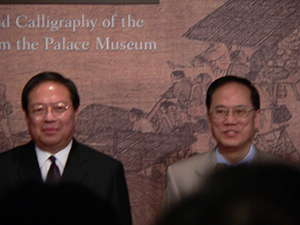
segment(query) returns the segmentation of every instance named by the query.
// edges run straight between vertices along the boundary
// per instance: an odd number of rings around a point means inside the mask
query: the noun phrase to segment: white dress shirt
[[[49,159],[49,157],[53,154],[51,154],[48,152],[42,150],[37,146],[35,146],[35,149],[39,166],[42,178],[44,182],[45,182],[49,168],[50,168],[52,162]],[[72,145],[73,141],[72,139],[69,144],[63,149],[54,155],[52,155],[56,158],[56,164],[58,167],[61,175],[62,175],[68,158]]]

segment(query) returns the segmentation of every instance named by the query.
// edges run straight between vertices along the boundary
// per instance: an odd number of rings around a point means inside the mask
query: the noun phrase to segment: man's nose
[[[224,121],[226,123],[236,123],[237,121],[237,120],[233,112],[233,110],[229,110],[227,115]]]
[[[45,118],[43,119],[48,120],[55,120],[56,119],[55,115],[54,115],[51,107],[49,107],[46,111]]]

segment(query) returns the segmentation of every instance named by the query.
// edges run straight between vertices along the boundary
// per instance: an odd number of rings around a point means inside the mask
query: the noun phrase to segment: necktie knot
[[[56,159],[52,154],[49,158],[49,160],[53,163],[55,163]]]
[[[55,162],[56,160],[56,159],[52,154],[49,158],[50,162],[51,160],[51,165],[48,171],[48,172],[45,183],[48,184],[55,184],[59,183],[61,177],[59,169]]]

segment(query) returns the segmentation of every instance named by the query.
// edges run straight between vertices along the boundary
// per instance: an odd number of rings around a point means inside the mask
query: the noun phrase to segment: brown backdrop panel
[[[269,4],[261,0],[249,1],[163,0],[158,4],[138,5],[0,5],[0,70],[0,107],[0,146],[2,152],[30,140],[19,101],[22,88],[30,77],[42,71],[57,71],[74,80],[78,87],[81,97],[80,115],[76,131],[76,138],[81,142],[122,161],[125,167],[132,209],[134,224],[151,224],[159,214],[165,187],[165,173],[168,165],[198,152],[205,152],[212,148],[214,143],[207,126],[204,103],[205,91],[210,82],[218,77],[228,74],[232,74],[246,77],[255,83],[261,93],[262,111],[261,126],[255,138],[255,143],[264,151],[277,155],[295,163],[299,163],[300,138],[298,132],[300,90],[299,79],[300,30],[297,22],[300,14],[297,1],[278,1],[278,4]],[[166,94],[171,92],[171,84],[170,74],[175,70],[183,70],[190,85],[186,88],[190,95],[182,107],[180,98]],[[153,128],[152,132],[129,120],[128,113],[133,107],[141,110]]]

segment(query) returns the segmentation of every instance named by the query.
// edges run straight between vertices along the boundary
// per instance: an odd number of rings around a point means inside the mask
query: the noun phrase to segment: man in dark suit
[[[37,75],[30,79],[23,89],[22,96],[22,107],[24,111],[29,132],[32,138],[28,144],[18,147],[4,153],[0,154],[0,197],[8,189],[27,182],[43,182],[51,184],[74,183],[84,187],[90,190],[98,197],[102,198],[113,206],[117,212],[120,224],[131,224],[131,216],[128,192],[123,169],[121,162],[88,147],[78,143],[73,137],[79,112],[78,108],[80,103],[79,96],[75,84],[70,80],[57,73],[51,72],[45,72]]]

